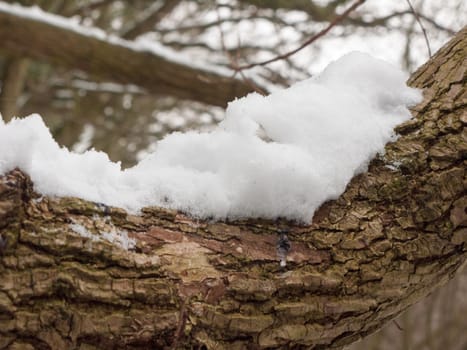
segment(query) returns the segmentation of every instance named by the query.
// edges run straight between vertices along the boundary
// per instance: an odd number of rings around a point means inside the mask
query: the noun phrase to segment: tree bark
[[[132,43],[123,39],[101,38],[85,33],[89,30],[83,27],[80,33],[64,25],[59,25],[54,22],[38,19],[33,16],[27,16],[28,12],[21,16],[6,7],[0,10],[0,33],[1,51],[18,56],[25,56],[74,69],[79,69],[96,77],[126,84],[134,84],[144,88],[149,92],[202,102],[213,105],[225,107],[229,101],[253,91],[250,83],[232,77],[218,73],[213,70],[198,68],[193,65],[178,63],[173,59],[162,56],[149,50],[136,49]],[[61,18],[65,23],[67,18]]]
[[[354,178],[339,199],[323,204],[310,225],[304,226],[281,220],[271,221],[253,219],[230,222],[214,222],[194,220],[178,212],[157,208],[145,208],[140,216],[129,215],[121,209],[109,208],[75,198],[38,197],[28,177],[17,169],[0,179],[0,282],[0,349],[182,349],[186,348],[229,349],[337,349],[373,332],[452,277],[467,261],[466,132],[466,75],[467,27],[461,32],[410,78],[409,85],[424,89],[424,101],[413,109],[414,118],[396,129],[401,135],[397,142],[387,145],[385,155],[372,160],[368,172]],[[128,251],[105,240],[105,233],[124,229],[136,242],[136,247]],[[286,267],[280,267],[276,243],[281,232],[287,232],[290,242]],[[89,238],[77,234],[76,224],[93,234]]]
[[[29,61],[26,58],[10,57],[6,60],[3,73],[0,97],[0,113],[6,122],[17,114],[18,101],[21,95],[27,75],[29,65]]]

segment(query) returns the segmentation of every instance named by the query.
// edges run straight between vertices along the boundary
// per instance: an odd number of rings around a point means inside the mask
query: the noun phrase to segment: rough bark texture
[[[245,95],[253,90],[250,83],[205,70],[180,64],[148,51],[139,51],[108,40],[103,40],[46,22],[30,18],[17,16],[9,12],[0,10],[0,34],[1,50],[6,53],[21,56],[26,56],[39,60],[44,60],[59,65],[84,71],[97,77],[117,82],[138,85],[153,93],[173,96],[219,106],[224,106],[236,97]]]
[[[465,29],[410,78],[410,84],[424,89],[425,100],[414,109],[414,119],[398,127],[401,138],[386,148],[386,156],[373,160],[368,172],[355,177],[339,200],[327,203],[316,213],[312,224],[304,227],[283,221],[246,220],[226,223],[197,221],[176,212],[155,208],[146,208],[140,216],[132,216],[119,209],[104,207],[74,198],[43,198],[34,193],[31,181],[17,169],[0,179],[0,231],[2,239],[0,265],[0,349],[136,349],[191,348],[226,349],[310,349],[339,348],[374,331],[453,276],[467,259],[466,132],[466,70],[467,29]],[[105,232],[127,230],[137,242],[134,251],[126,251],[104,240]],[[291,245],[286,268],[279,265],[276,246],[280,230],[287,230]],[[85,227],[95,238],[85,238],[76,233],[76,223]]]

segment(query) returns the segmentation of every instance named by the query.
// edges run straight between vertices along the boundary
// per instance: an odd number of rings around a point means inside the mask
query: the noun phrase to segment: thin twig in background
[[[432,53],[430,45],[426,31],[422,22],[421,21],[420,17],[416,11],[415,10],[410,0],[406,0],[406,1],[410,8],[423,33],[425,40],[428,52],[430,58],[432,57]]]
[[[260,62],[239,66],[237,68],[239,71],[252,68],[258,66],[262,66],[281,60],[285,59],[289,57],[298,52],[315,41],[329,32],[334,26],[342,21],[352,12],[358,7],[363,4],[367,0],[357,0],[346,10],[340,15],[330,22],[327,27],[311,37],[303,43],[297,48],[284,54],[279,55],[273,58]]]
[[[253,90],[264,96],[267,95],[266,91],[262,90],[254,81],[246,77],[245,75],[239,67],[238,63],[239,53],[238,49],[237,51],[235,59],[226,48],[224,34],[222,28],[222,23],[220,17],[219,11],[217,11],[217,14],[219,22],[219,26],[218,26],[220,34],[220,38],[222,50],[228,58],[230,63],[230,68],[234,70],[234,76],[239,73],[244,82],[248,84]],[[238,37],[238,42],[237,47],[240,48],[241,46],[240,37]]]
[[[72,17],[77,15],[84,16],[86,12],[90,12],[92,11],[111,4],[114,1],[110,0],[99,0],[94,2],[88,3],[80,7],[73,10],[69,13],[65,13],[66,16],[68,16]]]

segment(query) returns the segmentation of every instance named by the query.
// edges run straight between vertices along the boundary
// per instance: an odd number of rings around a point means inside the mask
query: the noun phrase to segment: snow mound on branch
[[[0,119],[0,175],[16,167],[28,172],[34,182],[36,190],[45,195],[78,197],[92,201],[125,208],[135,213],[144,206],[160,206],[181,210],[200,218],[284,217],[301,221],[310,221],[315,210],[325,201],[339,197],[353,176],[365,170],[369,161],[379,152],[383,152],[386,143],[396,138],[392,128],[411,117],[406,107],[421,101],[420,91],[405,86],[406,74],[382,61],[361,53],[351,53],[330,64],[321,75],[301,82],[265,97],[255,94],[231,102],[226,111],[225,118],[213,132],[172,133],[159,142],[155,152],[130,169],[122,170],[120,164],[111,162],[106,154],[92,150],[81,154],[71,152],[56,143],[39,115],[33,115],[24,119],[15,119],[5,125]]]

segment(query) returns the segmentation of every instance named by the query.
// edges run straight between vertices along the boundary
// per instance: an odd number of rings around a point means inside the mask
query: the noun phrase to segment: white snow
[[[93,151],[78,154],[59,147],[38,115],[13,120],[7,124],[0,123],[0,174],[19,166],[32,177],[37,191],[45,195],[74,196],[136,212],[144,206],[156,205],[185,211],[196,217],[221,219],[245,217],[288,218],[308,222],[312,217],[313,213],[324,201],[338,197],[355,174],[365,170],[368,162],[379,152],[383,152],[386,142],[396,139],[392,128],[411,117],[406,106],[420,102],[422,93],[405,85],[407,76],[398,69],[382,61],[361,53],[351,53],[330,64],[320,75],[296,84],[288,89],[277,91],[266,97],[255,94],[230,102],[223,120],[213,132],[172,133],[158,143],[155,152],[149,155],[133,168],[122,170],[119,163],[112,163],[104,153]]]
[[[96,235],[94,235],[86,229],[83,225],[75,223],[73,223],[68,225],[69,227],[73,232],[78,234],[79,236],[90,239],[94,241],[98,241],[98,236]]]
[[[107,232],[102,232],[94,234],[88,231],[83,225],[76,223],[72,223],[68,225],[71,230],[79,235],[92,241],[102,241],[104,240],[116,245],[126,250],[132,249],[135,247],[136,243],[135,239],[128,237],[128,231],[118,229],[112,225],[111,231]]]

